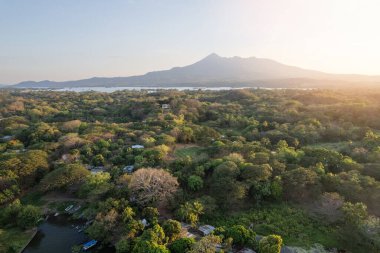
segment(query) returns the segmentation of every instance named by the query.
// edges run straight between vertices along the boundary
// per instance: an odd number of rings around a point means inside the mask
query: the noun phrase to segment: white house
[[[132,147],[131,145],[132,149],[144,149],[144,146],[142,145],[132,145]]]

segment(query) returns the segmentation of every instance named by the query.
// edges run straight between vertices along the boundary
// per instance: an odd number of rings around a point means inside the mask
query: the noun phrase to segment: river
[[[60,215],[56,217],[52,216],[45,222],[39,226],[39,231],[30,243],[23,252],[24,253],[70,253],[73,245],[78,245],[83,243],[89,240],[89,239],[83,232],[79,233],[75,227],[84,223],[80,221],[75,221],[69,220],[69,216],[64,215]],[[99,250],[95,249],[91,251],[89,250],[85,252],[114,253],[116,250],[109,248]]]

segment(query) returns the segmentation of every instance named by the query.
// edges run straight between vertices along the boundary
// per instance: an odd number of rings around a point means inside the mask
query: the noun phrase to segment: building
[[[248,248],[243,248],[243,249],[237,252],[238,253],[257,253],[253,250]]]
[[[132,145],[131,148],[134,149],[144,149],[144,146],[142,145]]]
[[[96,175],[94,174],[99,174],[99,173],[107,171],[106,170],[106,168],[102,166],[95,167],[91,166],[88,168],[90,170],[91,174]]]
[[[2,140],[0,141],[7,142],[13,139],[14,137],[10,135],[5,135],[7,136],[4,136],[0,138]]]
[[[216,228],[210,225],[204,225],[202,226],[201,226],[197,229],[204,235],[202,236],[206,236],[212,233],[215,229]]]
[[[162,104],[161,108],[162,106],[162,109],[170,109],[170,105],[168,104]]]

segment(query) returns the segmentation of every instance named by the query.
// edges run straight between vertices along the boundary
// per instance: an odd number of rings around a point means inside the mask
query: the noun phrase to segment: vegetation
[[[35,226],[42,215],[40,210],[50,209],[63,211],[67,203],[81,203],[80,217],[95,221],[85,230],[89,237],[99,240],[105,245],[115,245],[117,252],[215,252],[217,246],[226,252],[247,247],[260,252],[278,252],[282,245],[308,248],[313,247],[336,248],[353,252],[380,252],[380,117],[380,90],[275,90],[245,89],[227,91],[177,91],[137,92],[127,91],[110,93],[4,90],[0,92],[0,221],[1,228],[0,243],[9,240],[11,234],[14,242],[21,242],[26,230]],[[205,223],[217,227],[212,234],[194,239],[186,238],[186,233]],[[47,202],[49,194],[61,197],[62,201],[58,203]],[[168,104],[170,109],[162,109],[162,104]]]

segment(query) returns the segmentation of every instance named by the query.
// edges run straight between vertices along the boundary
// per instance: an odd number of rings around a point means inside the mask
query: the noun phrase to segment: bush
[[[275,235],[270,235],[261,239],[259,243],[259,252],[262,253],[280,253],[282,245],[282,240],[281,236]]]
[[[195,240],[192,238],[181,238],[176,240],[171,244],[169,245],[169,249],[171,253],[181,253],[189,251],[194,243],[195,243]]]

